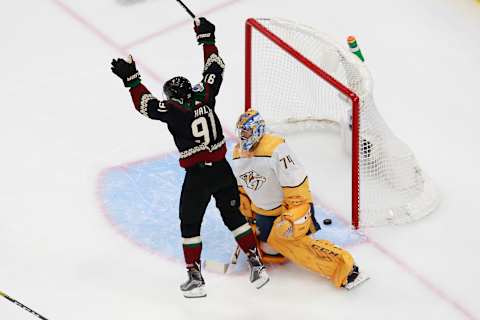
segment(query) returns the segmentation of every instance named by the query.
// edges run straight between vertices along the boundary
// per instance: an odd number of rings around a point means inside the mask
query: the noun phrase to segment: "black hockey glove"
[[[203,17],[200,18],[194,22],[194,29],[197,36],[197,40],[200,45],[203,44],[214,44],[215,42],[215,36],[214,34],[215,30],[215,26],[205,18]]]
[[[113,59],[111,63],[111,69],[114,74],[121,78],[125,86],[131,88],[136,86],[141,83],[140,75],[133,60],[130,54],[127,60],[121,59],[123,58]]]

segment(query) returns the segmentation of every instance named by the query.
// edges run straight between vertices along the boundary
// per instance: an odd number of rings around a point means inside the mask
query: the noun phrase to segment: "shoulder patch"
[[[254,156],[259,157],[271,157],[273,153],[279,145],[285,142],[285,140],[283,137],[273,134],[266,133],[262,138],[259,143],[254,150]]]

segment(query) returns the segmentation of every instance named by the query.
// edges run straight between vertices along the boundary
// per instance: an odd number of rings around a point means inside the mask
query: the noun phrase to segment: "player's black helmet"
[[[191,84],[189,80],[181,76],[177,76],[169,80],[164,84],[163,89],[167,99],[175,98],[178,99],[190,99],[192,94],[192,88]]]

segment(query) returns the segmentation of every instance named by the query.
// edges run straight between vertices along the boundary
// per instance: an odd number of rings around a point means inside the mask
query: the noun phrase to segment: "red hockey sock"
[[[191,267],[195,265],[195,263],[200,264],[200,260],[202,248],[202,243],[200,237],[197,237],[193,238],[187,238],[189,239],[184,238],[183,241],[183,249],[185,260],[187,267]]]
[[[242,250],[243,251],[247,254],[252,250],[256,249],[256,244],[255,237],[251,228],[248,223],[245,224],[232,231],[238,244]]]

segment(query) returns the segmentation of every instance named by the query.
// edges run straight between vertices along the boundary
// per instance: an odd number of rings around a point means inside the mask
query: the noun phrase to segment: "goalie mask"
[[[192,95],[192,88],[191,84],[189,80],[181,76],[177,76],[169,80],[164,84],[163,89],[167,99],[190,99]]]
[[[260,140],[264,134],[265,130],[265,122],[261,116],[258,111],[251,109],[246,112],[240,115],[238,122],[237,120],[236,130],[237,136],[240,140],[240,145],[241,149],[245,151],[249,151],[253,149]]]

